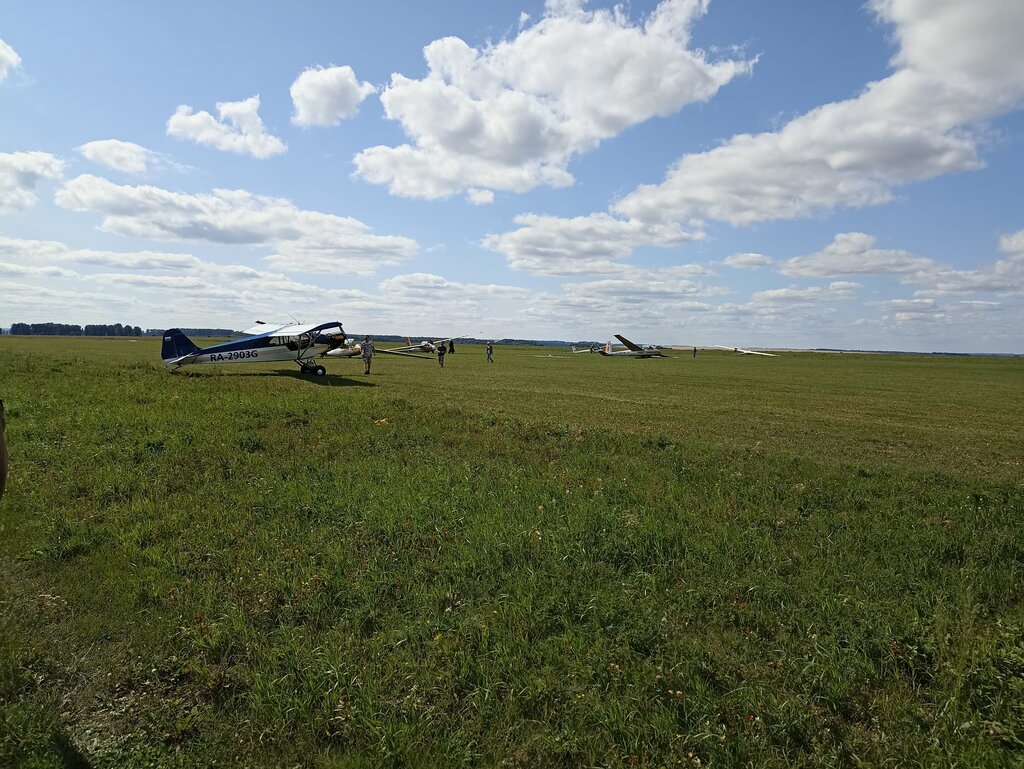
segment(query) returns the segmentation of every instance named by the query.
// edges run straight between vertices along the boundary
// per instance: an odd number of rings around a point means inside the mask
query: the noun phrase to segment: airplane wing
[[[445,343],[455,339],[461,339],[468,336],[468,334],[458,334],[447,338],[434,340],[432,341],[436,345],[440,345],[442,342]]]
[[[341,328],[340,322],[336,321],[326,322],[301,324],[259,323],[241,333],[245,336],[264,336],[268,335],[283,336],[295,336],[328,329],[336,327]]]
[[[759,355],[769,357],[777,357],[776,354],[734,347],[728,347],[720,345],[714,345],[716,348],[733,351],[739,354],[750,355]]]
[[[375,348],[375,353],[383,353],[407,357],[411,357],[428,360],[434,360],[433,356],[427,355],[421,355],[404,351],[400,348],[393,349]]]
[[[630,350],[635,351],[642,351],[642,348],[638,345],[625,338],[625,337],[619,334],[615,334],[615,337],[624,345]]]
[[[393,354],[403,354],[415,357],[426,357],[433,359],[429,353],[425,355],[417,355],[414,353],[427,353],[428,351],[423,349],[423,343],[413,344],[409,338],[407,338],[408,346],[402,347],[393,347],[389,348],[375,347],[375,351],[378,352]],[[436,343],[430,343],[439,346],[442,342],[440,340]]]
[[[274,330],[275,336],[297,336],[336,327],[340,328],[341,324],[335,320],[331,322],[324,322],[281,326]],[[265,331],[258,333],[267,333]]]
[[[286,324],[282,324],[258,322],[255,326],[245,330],[242,333],[243,336],[253,336],[264,335],[272,333],[279,329],[284,328]]]
[[[420,345],[411,345],[406,347],[388,348],[380,348],[375,346],[375,352],[392,353],[398,354],[399,353],[410,353],[415,350],[420,350]]]

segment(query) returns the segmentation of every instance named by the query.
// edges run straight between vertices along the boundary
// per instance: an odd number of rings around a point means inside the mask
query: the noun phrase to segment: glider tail
[[[175,360],[183,356],[192,354],[199,352],[200,348],[194,343],[179,329],[170,329],[164,332],[162,345],[161,356],[164,361],[168,361]]]

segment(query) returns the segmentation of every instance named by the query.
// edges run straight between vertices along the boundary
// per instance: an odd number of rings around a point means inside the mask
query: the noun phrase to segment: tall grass
[[[12,478],[0,511],[0,765],[66,766],[68,745],[98,766],[688,766],[1013,765],[1024,747],[1024,700],[1022,362],[1013,360],[797,354],[763,361],[718,354],[658,361],[531,357],[535,351],[498,349],[493,367],[478,349],[462,346],[445,366],[381,358],[372,377],[357,376],[358,361],[334,363],[325,381],[257,367],[210,369],[172,376],[158,363],[154,341],[0,339],[0,393],[7,404]]]

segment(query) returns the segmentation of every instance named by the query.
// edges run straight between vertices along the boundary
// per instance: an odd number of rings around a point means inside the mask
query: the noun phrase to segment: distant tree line
[[[83,326],[76,324],[68,324],[49,322],[45,323],[13,323],[8,332],[12,335],[81,336],[143,336],[143,330],[138,326],[115,324],[90,324]]]
[[[116,324],[90,324],[84,325],[47,322],[49,323],[13,323],[6,333],[12,335],[82,336],[163,336],[164,329],[143,329],[139,326]],[[187,336],[208,337],[229,337],[242,335],[238,331],[220,328],[183,328],[182,330]]]

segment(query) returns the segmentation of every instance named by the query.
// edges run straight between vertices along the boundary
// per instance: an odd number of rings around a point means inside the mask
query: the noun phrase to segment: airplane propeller
[[[330,352],[344,346],[347,340],[347,335],[343,333],[331,335],[329,338],[327,349],[320,353],[318,357],[323,358]]]

